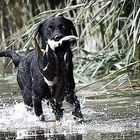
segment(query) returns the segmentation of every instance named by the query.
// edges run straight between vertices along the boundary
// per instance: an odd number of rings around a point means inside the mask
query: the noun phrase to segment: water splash
[[[89,105],[87,100],[86,103],[84,98],[83,101],[86,104],[82,104],[82,111],[85,119],[90,121],[86,123],[82,124],[78,124],[73,120],[73,116],[71,115],[71,111],[68,106],[64,103],[64,117],[60,124],[55,123],[57,122],[51,121],[55,119],[54,115],[52,112],[51,107],[48,106],[46,102],[43,102],[43,109],[45,117],[46,121],[48,122],[42,122],[35,116],[33,112],[29,112],[27,111],[23,102],[19,103],[10,104],[5,104],[1,102],[2,106],[0,106],[0,132],[11,132],[9,133],[14,132],[16,137],[15,139],[20,139],[39,136],[49,137],[52,136],[52,137],[58,135],[63,134],[63,136],[69,135],[80,134],[82,135],[90,132],[107,134],[114,133],[121,133],[125,131],[133,130],[136,131],[140,131],[140,127],[138,119],[136,121],[135,117],[131,117],[127,119],[123,115],[120,119],[120,114],[119,116],[116,112],[115,115],[115,119],[113,115],[113,114],[106,105],[106,109],[104,109],[104,106],[100,106],[98,105],[96,109],[96,105],[91,106],[91,102]]]
[[[0,109],[0,130],[1,132],[6,131],[17,131],[18,129],[18,134],[21,129],[21,132],[26,132],[30,130],[42,129],[49,130],[53,133],[54,133],[54,130],[58,132],[56,133],[63,133],[61,132],[67,133],[67,132],[71,133],[76,132],[80,133],[84,131],[85,130],[81,129],[81,125],[80,124],[78,128],[75,122],[71,116],[70,112],[66,114],[61,122],[61,125],[56,126],[55,122],[50,121],[48,120],[53,120],[55,119],[53,114],[51,108],[47,106],[43,107],[45,108],[44,111],[45,117],[48,121],[47,122],[43,122],[39,121],[38,117],[37,117],[32,113],[34,112],[28,112],[25,107],[24,103],[18,103],[12,106],[7,106],[3,105],[3,108]],[[83,126],[82,127],[83,129]]]

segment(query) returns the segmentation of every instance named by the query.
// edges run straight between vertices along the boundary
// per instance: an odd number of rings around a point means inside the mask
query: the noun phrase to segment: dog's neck
[[[66,60],[66,56],[68,51],[68,49],[65,51],[59,51],[55,52],[56,55],[59,61],[60,60],[62,62]]]

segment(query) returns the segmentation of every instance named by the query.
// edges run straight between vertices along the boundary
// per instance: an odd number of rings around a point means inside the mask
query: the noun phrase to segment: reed
[[[11,25],[11,27],[15,27],[15,29],[10,29],[10,35],[4,38],[4,31],[2,31],[1,40],[1,48],[15,48],[20,52],[24,52],[29,51],[32,47],[31,43],[34,31],[38,24],[49,16],[62,14],[68,16],[74,22],[78,32],[79,38],[77,45],[73,50],[74,54],[74,71],[77,84],[78,83],[90,84],[95,82],[98,79],[115,81],[119,79],[116,77],[125,77],[124,79],[129,81],[131,86],[133,85],[133,80],[137,80],[139,83],[140,77],[140,15],[140,4],[139,0],[120,0],[122,1],[114,0],[90,0],[84,1],[76,5],[71,5],[71,1],[68,1],[67,6],[65,4],[65,8],[58,8],[54,10],[46,10],[43,6],[43,1],[41,5],[37,4],[39,10],[41,6],[43,10],[38,14],[34,17],[30,9],[29,13],[30,6],[26,3],[22,1],[22,7],[28,6],[25,13],[28,18],[23,15],[22,28],[16,27]],[[72,17],[70,17],[70,11],[74,11]],[[1,26],[2,24],[2,18],[1,20]]]

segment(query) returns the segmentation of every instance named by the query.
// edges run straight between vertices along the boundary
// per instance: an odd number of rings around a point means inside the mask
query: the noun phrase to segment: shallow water
[[[94,97],[95,98],[89,98],[79,97],[81,102],[82,110],[85,120],[90,120],[83,124],[78,124],[73,120],[69,106],[64,101],[64,107],[65,111],[64,113],[64,117],[61,123],[55,122],[51,120],[54,120],[54,116],[51,112],[51,108],[48,106],[46,102],[43,102],[43,108],[46,120],[49,122],[40,122],[36,116],[34,116],[33,112],[27,112],[24,105],[17,85],[15,76],[10,76],[6,77],[0,77],[0,140],[10,140],[14,139],[37,140],[139,140],[140,134],[140,97],[137,92],[137,96],[116,96],[115,94],[111,96],[110,95]],[[128,95],[132,95],[131,93]]]

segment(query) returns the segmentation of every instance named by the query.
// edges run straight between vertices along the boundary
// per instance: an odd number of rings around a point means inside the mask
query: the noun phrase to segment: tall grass
[[[133,85],[132,80],[137,80],[138,83],[140,79],[140,4],[139,0],[132,0],[134,1],[127,0],[123,0],[119,1],[115,0],[106,0],[108,1],[100,0],[93,0],[89,1],[84,1],[76,5],[69,4],[63,9],[52,10],[40,12],[40,13],[32,18],[19,30],[4,40],[1,44],[6,44],[6,49],[12,46],[16,46],[17,51],[26,51],[32,48],[31,42],[34,31],[38,24],[49,16],[63,14],[69,16],[69,12],[72,10],[75,10],[73,17],[69,17],[74,22],[78,32],[79,38],[77,45],[73,50],[74,54],[74,71],[77,84],[78,83],[83,83],[88,85],[96,83],[96,81],[105,80],[112,80],[107,84],[102,89],[121,78],[128,81],[132,88]],[[120,83],[120,85],[125,82],[124,81]]]

